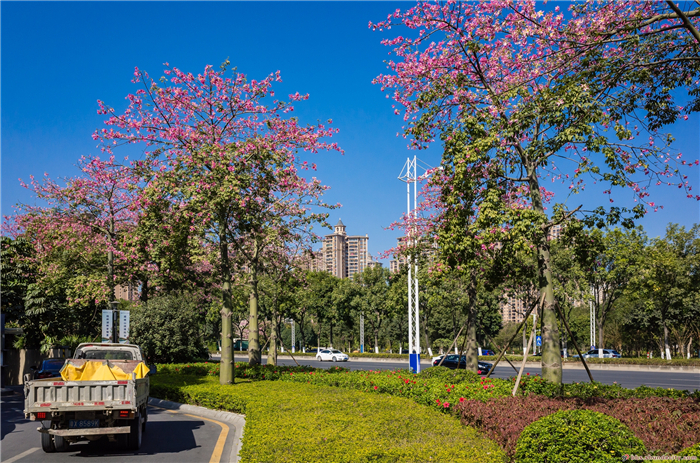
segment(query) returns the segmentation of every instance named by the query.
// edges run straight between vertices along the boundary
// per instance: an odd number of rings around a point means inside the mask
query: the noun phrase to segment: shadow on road
[[[185,420],[172,420],[170,415],[161,410],[149,408],[149,420],[147,424],[147,430],[144,434],[140,450],[136,451],[127,450],[116,442],[111,442],[106,438],[91,442],[81,442],[73,444],[69,447],[68,453],[76,453],[72,457],[91,457],[110,456],[143,455],[170,453],[177,453],[193,449],[198,447],[193,432],[206,424],[202,421],[197,419]],[[160,415],[164,415],[165,421],[153,420]]]
[[[24,404],[24,399],[21,387],[10,387],[15,393],[10,395],[3,395],[1,402],[1,438],[4,439],[6,435],[15,430],[17,423],[22,423],[30,421],[25,419],[23,414]]]

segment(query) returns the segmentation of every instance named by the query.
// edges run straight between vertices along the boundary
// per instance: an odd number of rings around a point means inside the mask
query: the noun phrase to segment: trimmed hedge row
[[[265,381],[222,386],[215,377],[158,374],[151,379],[151,393],[158,398],[246,414],[246,425],[240,462],[358,462],[435,461],[500,463],[505,461],[505,455],[496,444],[481,436],[473,428],[463,427],[456,418],[425,408],[405,399],[383,395],[370,395],[344,389]]]
[[[456,386],[449,396],[437,397],[432,395],[423,402],[431,402],[439,398],[443,402],[455,403],[455,398],[476,399],[482,400],[491,397],[509,395],[513,385],[513,380],[491,379],[482,383],[483,377],[465,370],[452,370],[445,367],[432,367],[415,376],[407,370],[397,370],[371,371],[371,374],[389,376],[392,381],[380,380],[378,385],[365,371],[352,371],[336,366],[329,369],[318,369],[308,366],[280,366],[262,365],[251,367],[247,362],[235,363],[237,378],[255,380],[286,380],[300,382],[313,380],[314,384],[348,388],[371,392],[375,391],[408,397],[417,395],[421,388],[413,387],[404,381],[410,377],[413,381],[420,382],[415,378],[421,378],[422,384],[429,383],[427,389],[439,386],[447,389],[447,384]],[[522,378],[519,390],[521,394],[535,394],[550,397],[560,396],[585,399],[596,397],[608,398],[653,397],[690,398],[700,399],[700,391],[693,392],[643,386],[632,389],[628,389],[616,384],[610,385],[599,383],[578,383],[564,384],[561,389],[556,385],[545,380],[538,375],[525,374]],[[204,375],[219,376],[219,363],[199,363],[158,365],[158,373],[165,374]],[[302,380],[299,374],[307,374],[306,380]],[[398,375],[402,375],[403,385],[398,380]],[[406,389],[412,390],[408,396]],[[478,383],[479,387],[472,387]]]

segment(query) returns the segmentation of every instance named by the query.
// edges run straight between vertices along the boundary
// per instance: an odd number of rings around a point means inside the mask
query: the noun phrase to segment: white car
[[[324,361],[324,360],[336,362],[339,361],[348,361],[349,357],[345,354],[338,350],[334,349],[324,349],[317,353],[316,359],[319,361]]]

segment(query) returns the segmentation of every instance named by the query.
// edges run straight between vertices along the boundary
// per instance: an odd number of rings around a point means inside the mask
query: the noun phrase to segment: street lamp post
[[[418,257],[409,252],[407,257],[408,269],[408,315],[409,331],[408,335],[409,361],[409,368],[415,373],[420,373],[420,353],[419,302],[418,271],[417,258]],[[415,223],[411,224],[411,219],[415,220],[417,216],[417,190],[418,186],[417,167],[417,158],[415,155],[413,159],[408,158],[399,178],[407,183],[407,218],[408,222],[406,231],[407,245],[409,249],[416,244],[416,236]],[[411,211],[411,198],[410,185],[414,185],[413,198],[414,207]]]

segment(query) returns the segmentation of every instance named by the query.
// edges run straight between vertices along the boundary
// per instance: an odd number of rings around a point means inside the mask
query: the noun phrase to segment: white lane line
[[[13,463],[25,457],[38,450],[40,448],[36,447],[28,450],[16,456],[4,461],[3,463]]]

